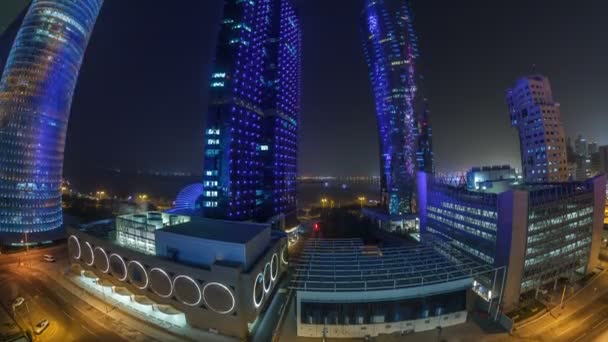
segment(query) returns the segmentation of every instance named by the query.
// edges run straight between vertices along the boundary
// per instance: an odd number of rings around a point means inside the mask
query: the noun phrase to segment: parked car
[[[12,305],[14,309],[15,308],[21,305],[25,302],[25,299],[22,297],[18,297],[13,301]]]
[[[40,334],[48,327],[49,323],[49,321],[45,319],[36,324],[34,330],[36,334]]]
[[[47,262],[54,262],[57,260],[51,255],[46,254],[43,256],[43,260]]]

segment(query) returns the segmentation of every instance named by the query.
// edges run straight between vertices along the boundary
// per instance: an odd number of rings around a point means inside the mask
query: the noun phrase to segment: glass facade
[[[520,293],[524,293],[564,278],[574,281],[583,276],[590,261],[594,236],[594,203],[597,190],[594,181],[545,184],[514,185],[509,189],[499,193],[487,192],[480,190],[467,190],[465,186],[447,185],[431,178],[426,178],[428,190],[421,231],[443,241],[442,248],[454,248],[494,267],[506,266],[512,269],[523,268],[517,276],[521,276]],[[527,200],[527,206],[515,202]]]
[[[150,255],[156,255],[155,238],[155,230],[184,223],[191,221],[190,217],[186,216],[169,214],[158,212],[149,212],[147,213],[120,216],[116,218],[116,242],[120,245]]]
[[[301,31],[298,18],[289,0],[270,0],[252,1],[230,0],[225,2],[223,18],[218,40],[215,64],[210,83],[211,99],[207,120],[204,172],[203,216],[236,220],[267,218],[277,213],[295,210],[295,179],[297,172],[297,138],[300,104],[301,44]]]
[[[326,303],[302,302],[300,319],[302,324],[333,325],[349,325],[399,322],[440,316],[466,310],[466,291],[460,291],[431,296],[408,299],[357,303]]]
[[[530,202],[528,216],[528,229],[524,269],[521,286],[523,292],[563,277],[573,280],[576,275],[575,271],[579,271],[579,276],[582,276],[591,253],[594,207],[593,188],[591,183],[567,183],[559,187],[554,187],[530,192]]]
[[[0,234],[32,232],[34,238],[57,229],[62,226],[61,189],[64,147],[72,98],[78,74],[93,27],[103,2],[102,0],[58,0],[52,1],[34,0],[25,17],[12,48],[0,82]]]
[[[369,74],[375,98],[379,134],[381,182],[383,202],[391,215],[403,215],[416,213],[415,182],[416,169],[421,169],[432,173],[431,131],[428,120],[428,108],[418,89],[416,69],[417,49],[417,40],[412,25],[411,15],[406,0],[365,0],[361,26],[364,53],[369,69]]]
[[[297,14],[290,0],[282,0],[273,2],[271,37],[266,45],[264,104],[264,110],[265,114],[263,139],[266,143],[260,149],[264,163],[264,174],[263,179],[264,189],[263,216],[268,217],[283,213],[293,213],[296,209],[296,181],[297,171],[298,133],[300,110],[301,86],[301,62],[302,41],[301,28]]]
[[[433,234],[448,243],[453,247],[480,261],[493,265],[496,249],[498,211],[497,210],[497,194],[475,193],[466,189],[435,183],[429,186],[427,210],[426,231]]]

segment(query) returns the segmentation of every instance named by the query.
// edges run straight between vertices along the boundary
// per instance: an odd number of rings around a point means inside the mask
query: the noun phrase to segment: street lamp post
[[[567,285],[564,285],[563,292],[561,297],[560,308],[563,309],[564,307],[564,300],[566,292]]]
[[[367,199],[363,196],[359,196],[358,199],[360,203],[361,211],[363,208],[364,201]]]

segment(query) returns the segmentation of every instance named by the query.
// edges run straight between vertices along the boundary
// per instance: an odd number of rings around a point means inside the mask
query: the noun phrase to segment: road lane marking
[[[90,329],[83,325],[80,326],[89,333],[94,336],[99,337],[99,336],[90,330]]]
[[[586,333],[584,333],[584,334],[580,336],[575,340],[572,342],[576,342],[582,339],[583,338],[588,334]]]
[[[581,323],[586,321],[590,319],[591,318],[596,317],[598,313],[603,313],[605,310],[602,308],[594,313],[588,316],[587,316],[581,320],[580,319],[576,325],[574,325],[570,324],[568,328],[564,330],[557,334],[560,336],[565,334],[571,330],[575,328],[577,328],[581,326]],[[584,309],[586,308],[582,308],[581,310]]]
[[[593,326],[592,329],[594,329],[608,320],[608,318],[604,318],[604,319]]]
[[[67,311],[62,310],[62,311],[66,316],[72,320],[76,320],[71,316],[66,312]]]

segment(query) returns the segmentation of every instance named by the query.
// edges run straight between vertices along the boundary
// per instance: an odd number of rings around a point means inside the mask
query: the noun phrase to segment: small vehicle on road
[[[43,256],[43,260],[47,262],[55,262],[56,260],[52,255],[46,254]]]
[[[21,305],[25,302],[25,299],[22,297],[18,297],[13,301],[12,306],[14,308],[15,308]]]
[[[49,323],[50,322],[46,319],[43,320],[37,323],[34,329],[34,330],[36,334],[40,334],[48,327]]]

